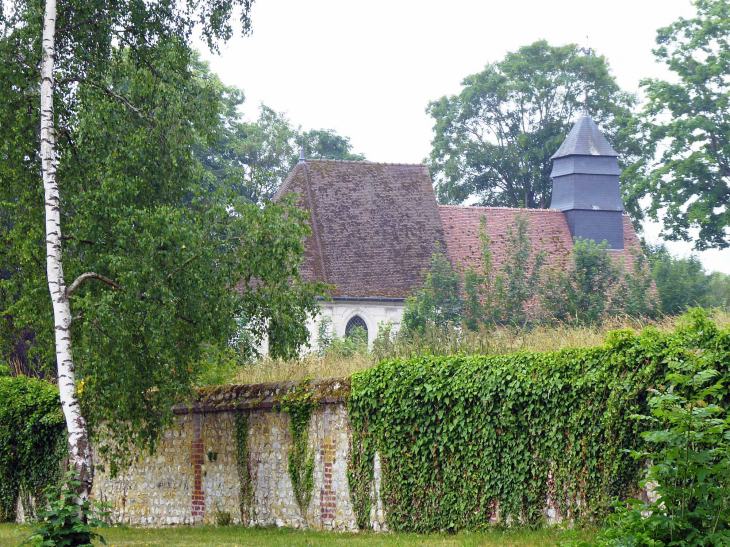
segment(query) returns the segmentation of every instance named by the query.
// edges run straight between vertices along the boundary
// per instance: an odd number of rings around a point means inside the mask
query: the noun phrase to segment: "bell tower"
[[[551,175],[553,183],[552,200],[549,208],[563,210],[572,236],[591,239],[600,244],[605,240],[613,250],[623,250],[623,222],[622,215],[625,209],[622,202],[619,179],[621,172],[618,162],[618,155],[608,142],[588,113],[584,112],[574,126],[557,152],[552,156],[553,168]]]

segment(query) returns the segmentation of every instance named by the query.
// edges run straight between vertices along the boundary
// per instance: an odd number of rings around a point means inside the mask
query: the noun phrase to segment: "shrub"
[[[27,511],[31,510],[30,498],[39,498],[44,487],[56,483],[61,477],[61,462],[65,454],[66,427],[60,404],[58,390],[47,382],[22,376],[14,377],[0,377],[0,463],[0,521],[15,521],[17,498],[21,493]]]
[[[652,503],[632,499],[628,506],[617,505],[617,513],[609,518],[606,529],[596,540],[596,545],[651,547],[664,545],[683,546],[730,545],[730,416],[720,403],[727,392],[723,375],[713,367],[721,357],[710,351],[687,352],[686,360],[670,363],[666,386],[658,386],[650,400],[651,415],[640,417],[655,428],[642,434],[647,441],[647,449],[633,454],[641,461],[654,462],[643,484],[653,484],[656,498]]]
[[[48,502],[38,510],[39,524],[33,529],[31,534],[23,544],[35,547],[93,547],[91,539],[99,539],[101,543],[106,544],[102,536],[92,531],[91,527],[105,527],[109,525],[101,519],[109,517],[110,511],[108,503],[101,503],[88,500],[80,501],[77,497],[76,492],[82,483],[73,479],[74,473],[68,472],[65,479],[57,486],[49,486],[43,491]]]

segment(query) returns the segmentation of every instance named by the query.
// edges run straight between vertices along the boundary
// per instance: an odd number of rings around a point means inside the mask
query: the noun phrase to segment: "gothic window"
[[[364,332],[365,338],[366,340],[368,331],[367,326],[365,322],[359,315],[354,315],[348,322],[346,326],[345,333],[346,337],[351,337],[355,336],[357,332]],[[362,329],[358,330],[355,329]]]

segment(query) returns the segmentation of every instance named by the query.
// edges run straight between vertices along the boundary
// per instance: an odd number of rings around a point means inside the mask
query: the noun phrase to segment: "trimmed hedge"
[[[601,518],[608,511],[612,498],[633,497],[644,469],[627,452],[642,447],[641,425],[632,415],[646,413],[647,389],[662,382],[669,362],[700,357],[727,376],[730,359],[730,330],[719,331],[702,311],[694,311],[682,320],[674,333],[665,334],[651,328],[638,335],[630,331],[613,332],[603,347],[544,353],[522,353],[500,356],[425,357],[384,362],[372,369],[353,374],[349,409],[354,438],[349,469],[350,485],[359,526],[366,526],[372,503],[373,455],[380,452],[383,472],[381,491],[389,527],[393,530],[423,532],[486,527],[497,508],[501,523],[541,524],[548,497],[560,515],[578,519]]]
[[[0,376],[0,521],[15,521],[18,496],[22,494],[37,497],[45,486],[56,483],[61,477],[61,465],[66,449],[66,429],[57,388],[44,381],[21,376],[16,378]]]

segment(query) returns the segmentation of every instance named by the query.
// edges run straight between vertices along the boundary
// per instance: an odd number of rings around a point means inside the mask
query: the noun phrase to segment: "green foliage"
[[[368,335],[366,330],[361,327],[356,327],[349,330],[351,331],[341,338],[333,338],[329,347],[325,353],[332,355],[337,355],[341,357],[346,357],[358,354],[361,355],[368,353]]]
[[[586,323],[594,323],[600,320],[610,309],[612,291],[618,283],[622,268],[621,264],[616,264],[608,252],[609,247],[606,241],[599,245],[591,240],[576,238],[574,245],[572,268],[555,270],[550,273],[544,297],[544,305],[556,319],[563,320],[574,318]],[[617,298],[622,298],[624,294],[618,294]]]
[[[429,262],[429,270],[425,273],[425,280],[423,288],[416,292],[415,296],[407,299],[402,322],[407,331],[423,332],[427,324],[434,324],[438,326],[444,326],[452,322],[460,322],[462,308],[460,290],[460,275],[452,270],[451,264],[441,251],[438,241],[435,247],[435,251]]]
[[[730,418],[726,410],[728,370],[727,345],[710,343],[701,351],[687,351],[682,359],[670,362],[666,383],[654,389],[648,403],[652,415],[641,417],[652,429],[641,434],[647,440],[647,448],[633,454],[640,461],[653,462],[644,483],[653,485],[656,499],[653,503],[631,500],[628,505],[617,504],[617,513],[610,517],[604,532],[595,540],[597,545],[649,547],[668,545],[681,546],[704,546],[727,545],[730,541]],[[705,326],[710,332],[701,333],[707,339],[717,336],[711,324]]]
[[[695,234],[689,230],[697,227],[696,248],[701,250],[713,247],[724,248],[730,246],[730,201],[728,197],[728,180],[730,176],[730,127],[726,116],[730,103],[730,43],[727,38],[730,33],[730,2],[726,0],[696,0],[697,15],[690,19],[681,18],[669,26],[659,29],[656,40],[658,47],[653,54],[674,73],[671,82],[657,79],[642,82],[648,101],[641,116],[646,132],[645,148],[650,159],[659,150],[659,160],[650,164],[646,177],[626,178],[632,185],[630,193],[638,198],[649,196],[652,202],[648,211],[652,218],[663,221],[665,237],[673,239],[695,240]]]
[[[670,254],[665,245],[661,244],[656,246],[646,245],[647,254],[660,299],[662,312],[668,314],[676,314],[681,313],[691,307],[702,306],[708,303],[709,280],[698,257],[694,255],[684,258],[675,257]]]
[[[290,429],[293,447],[288,454],[288,469],[291,480],[295,498],[302,514],[306,515],[314,487],[313,475],[314,465],[314,455],[308,448],[308,432],[311,415],[317,405],[312,393],[303,391],[309,382],[306,378],[295,389],[293,393],[284,397],[281,403],[281,410],[288,413],[290,417]]]
[[[53,386],[43,381],[20,376],[16,378],[0,377],[0,463],[0,521],[15,521],[16,505],[19,495],[24,502],[25,509],[32,514],[32,507],[28,502],[31,497],[41,502],[43,488],[55,484],[61,477],[61,462],[66,451],[65,422],[60,406],[58,390]]]
[[[262,202],[273,196],[297,162],[302,143],[308,158],[325,159],[365,160],[364,155],[353,154],[349,138],[341,136],[332,130],[318,130],[304,131],[294,126],[285,113],[277,112],[264,104],[260,105],[258,118],[254,121],[242,121],[238,109],[244,102],[244,93],[236,88],[223,85],[216,76],[209,73],[207,66],[201,63],[199,70],[201,77],[213,80],[220,90],[221,98],[227,105],[222,123],[219,127],[212,145],[207,141],[199,143],[196,148],[196,154],[207,170],[215,176],[221,184],[229,186],[250,202]]]
[[[475,530],[487,526],[496,508],[500,521],[536,525],[542,522],[548,493],[559,515],[581,520],[605,516],[613,499],[631,497],[642,474],[642,464],[627,453],[645,448],[640,433],[647,428],[631,416],[647,412],[646,391],[663,379],[669,363],[686,361],[692,354],[705,354],[706,363],[727,372],[730,356],[730,331],[719,332],[700,310],[674,332],[666,335],[650,328],[638,335],[628,331],[614,332],[604,347],[566,350],[553,353],[522,353],[500,356],[419,357],[408,360],[392,360],[353,375],[349,410],[354,439],[349,474],[359,523],[363,523],[370,500],[372,454],[379,451],[383,472],[381,491],[388,524],[393,531]]]
[[[151,450],[172,418],[170,407],[189,393],[212,353],[223,351],[240,328],[237,319],[244,318],[248,337],[239,340],[239,353],[251,353],[265,334],[270,337],[272,355],[291,356],[308,338],[305,319],[319,308],[315,297],[323,291],[301,279],[299,268],[303,258],[303,237],[308,233],[306,213],[294,207],[291,199],[262,206],[251,204],[211,176],[193,154],[196,143],[215,136],[223,109],[216,82],[197,77],[191,52],[174,41],[163,43],[150,54],[154,64],[138,63],[132,51],[116,49],[96,76],[107,85],[119,90],[139,112],[94,86],[81,83],[75,91],[74,125],[65,129],[71,137],[60,145],[59,177],[62,182],[64,218],[64,270],[69,280],[92,271],[112,281],[86,280],[70,297],[75,320],[72,327],[77,378],[84,386],[81,401],[84,414],[98,439],[101,453],[126,460],[130,443]],[[0,313],[11,317],[17,326],[35,330],[34,355],[50,366],[54,361],[53,328],[45,267],[43,212],[36,167],[2,158],[1,165],[19,170],[18,178],[6,179],[0,166],[0,205],[13,219],[6,256],[13,274],[0,281],[0,292],[10,295]],[[2,103],[0,118],[11,114]]]
[[[250,465],[248,449],[248,435],[249,417],[247,413],[241,412],[236,412],[235,417],[236,464],[240,487],[240,516],[242,524],[247,524],[251,521],[253,506],[253,495],[254,493]]]
[[[93,547],[92,540],[98,539],[102,544],[106,544],[104,538],[96,532],[92,531],[91,527],[109,527],[105,519],[111,514],[111,507],[106,503],[87,500],[80,502],[76,493],[81,485],[80,481],[73,480],[74,472],[70,471],[58,486],[49,486],[43,491],[48,503],[38,509],[38,516],[39,522],[23,545],[29,545],[33,547]]]
[[[624,261],[613,258],[606,243],[598,245],[591,240],[575,239],[571,263],[563,263],[549,269],[544,267],[547,256],[543,249],[533,249],[533,237],[528,213],[516,215],[513,223],[508,225],[503,264],[497,269],[492,262],[491,242],[487,229],[486,217],[482,217],[480,224],[481,271],[471,268],[464,269],[463,276],[453,271],[447,259],[440,253],[434,253],[424,287],[406,302],[403,321],[403,336],[424,335],[429,326],[439,328],[450,324],[463,325],[471,331],[478,331],[481,325],[507,324],[520,325],[557,321],[577,321],[581,323],[596,323],[611,315],[627,314],[633,317],[647,317],[655,313],[651,272],[642,253],[633,253],[630,268]]]
[[[490,300],[496,304],[497,318],[504,322],[523,323],[527,320],[528,314],[527,306],[538,293],[542,265],[545,259],[545,254],[542,250],[533,254],[530,233],[529,218],[527,214],[517,214],[514,223],[508,227],[507,251],[502,269],[495,277],[495,296]]]
[[[559,147],[570,129],[575,117],[583,108],[583,93],[587,85],[591,92],[590,105],[591,114],[620,155],[625,167],[631,164],[643,153],[632,135],[630,110],[636,102],[634,96],[621,91],[609,70],[608,62],[601,56],[583,56],[575,44],[555,47],[544,41],[539,41],[507,54],[503,60],[487,65],[482,72],[469,76],[462,81],[461,94],[442,98],[429,104],[428,112],[434,120],[434,136],[430,164],[436,180],[438,197],[441,203],[461,203],[469,197],[476,197],[481,205],[536,208],[544,208],[550,205],[552,186],[550,175],[552,164],[550,157]]]
[[[59,6],[54,60],[55,150],[63,225],[62,261],[73,318],[71,331],[82,412],[96,438],[97,455],[112,456],[112,471],[128,459],[130,444],[152,451],[172,418],[171,405],[190,394],[208,347],[227,345],[237,331],[237,318],[247,321],[251,348],[268,333],[274,355],[290,355],[307,340],[306,318],[316,311],[318,290],[299,276],[308,216],[289,201],[253,205],[201,161],[200,148],[214,147],[240,96],[223,89],[218,79],[208,78],[189,45],[194,31],[202,33],[211,47],[231,36],[230,16],[238,12],[244,33],[250,30],[250,0],[150,2],[82,0]],[[17,332],[34,332],[30,358],[51,368],[55,361],[53,313],[48,293],[40,154],[38,89],[43,7],[35,1],[22,0],[0,13],[0,149],[0,197],[2,274],[0,278],[0,352],[8,348]]]
[[[364,413],[354,413],[350,412],[350,421],[353,431],[351,438],[351,448],[348,455],[348,465],[347,474],[349,490],[357,525],[360,530],[365,530],[369,523],[371,510],[375,502],[374,481],[374,459],[377,445],[374,436],[355,434],[362,432],[368,432],[370,417]]]
[[[216,507],[215,513],[216,517],[216,524],[219,526],[230,526],[232,523],[232,518],[230,512],[223,511]]]
[[[725,309],[730,309],[730,275],[720,272],[713,272],[709,274],[709,293],[705,304],[710,307],[719,307]]]
[[[332,344],[333,340],[336,339],[333,330],[333,322],[331,316],[321,313],[317,331],[317,347],[320,354],[324,356]]]
[[[332,356],[341,357],[347,357],[358,354],[361,355],[368,353],[368,335],[366,330],[361,327],[352,328],[345,336],[339,338],[334,334],[332,319],[329,315],[322,314],[318,325],[317,344],[317,350],[320,357]]]

